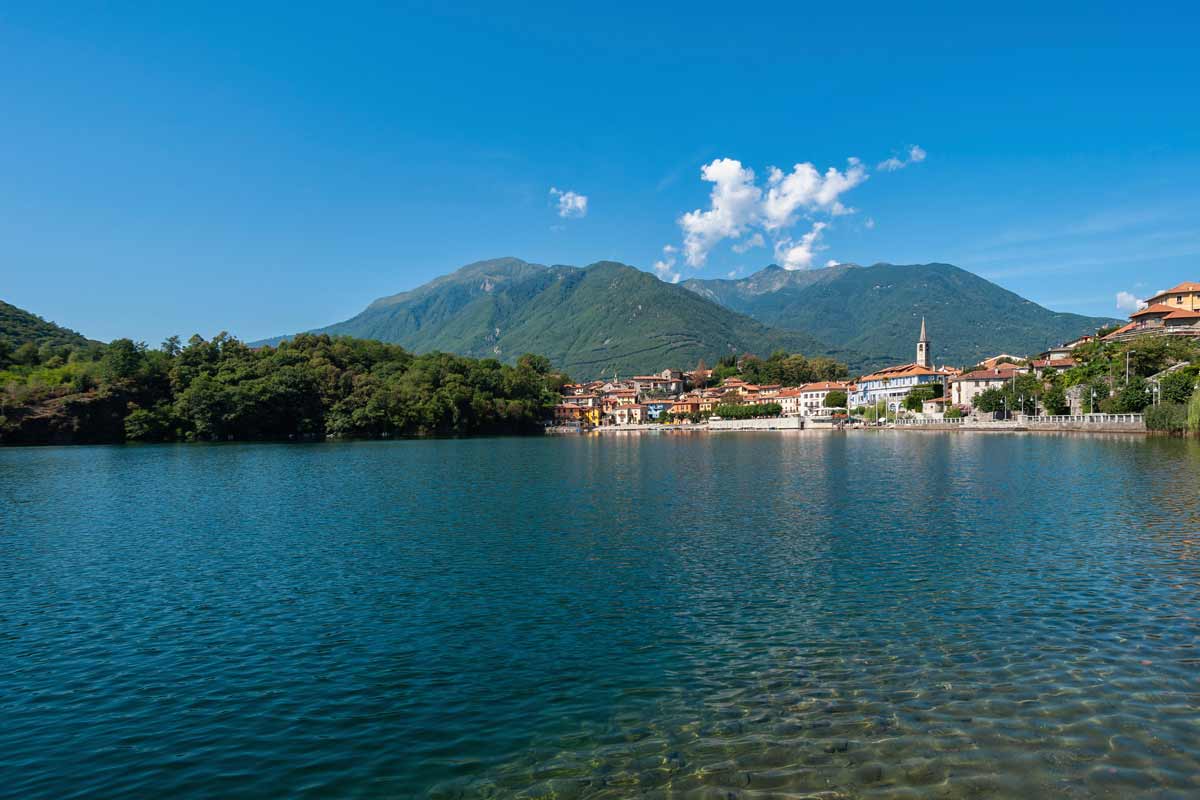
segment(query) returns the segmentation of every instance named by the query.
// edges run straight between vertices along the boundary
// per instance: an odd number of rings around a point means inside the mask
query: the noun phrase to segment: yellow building
[[[1200,311],[1200,283],[1194,282],[1184,282],[1173,288],[1159,293],[1145,300],[1146,306],[1153,306],[1157,304],[1168,306],[1172,309],[1183,309],[1193,311]]]

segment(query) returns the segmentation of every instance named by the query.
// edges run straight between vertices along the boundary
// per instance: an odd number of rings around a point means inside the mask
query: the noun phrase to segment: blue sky
[[[694,3],[650,10],[634,4],[383,5],[182,4],[10,4],[0,15],[0,298],[104,340],[124,335],[154,343],[171,334],[231,332],[249,340],[346,319],[376,297],[409,288],[474,260],[510,254],[541,263],[584,264],[607,258],[688,277],[748,273],[785,256],[794,264],[950,261],[1057,310],[1118,316],[1117,292],[1140,295],[1200,276],[1200,110],[1194,41],[1197,19],[1180,4],[1004,5],[1004,14],[946,5],[856,5],[852,11]],[[717,162],[729,193],[714,212],[702,168]],[[915,144],[926,157],[892,172],[879,166],[890,157],[910,160]],[[574,203],[563,218],[552,186]],[[692,247],[679,220],[693,210]]]

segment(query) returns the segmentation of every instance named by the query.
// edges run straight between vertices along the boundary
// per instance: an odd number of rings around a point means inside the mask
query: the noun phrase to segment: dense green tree
[[[100,361],[102,377],[109,382],[126,381],[134,379],[138,374],[143,364],[143,356],[146,349],[145,345],[141,343],[134,343],[131,339],[123,338],[115,340],[108,345]]]
[[[1115,393],[1100,405],[1100,409],[1107,413],[1139,413],[1150,404],[1151,397],[1148,385],[1144,378],[1139,376],[1131,379],[1128,384],[1123,386]]]
[[[1160,393],[1158,399],[1159,403],[1186,404],[1195,390],[1197,374],[1196,366],[1188,366],[1165,375],[1159,379]]]
[[[149,409],[139,407],[131,403],[129,412],[124,421],[125,436],[128,441],[153,442],[167,441],[175,437],[175,417],[171,406],[165,402]]]
[[[54,424],[80,438],[96,439],[86,429],[91,420],[70,418],[67,409],[77,406],[53,401],[76,395],[98,398],[125,409],[122,418],[125,439],[143,441],[185,438],[205,440],[314,438],[327,435],[355,437],[533,431],[548,417],[565,377],[539,356],[523,356],[515,366],[439,353],[416,356],[397,346],[370,341],[304,334],[274,348],[251,349],[223,332],[209,341],[195,335],[183,346],[170,339],[157,351],[126,339],[76,350],[64,362],[57,354],[46,364],[9,367],[0,383],[1,441],[21,441],[24,436],[44,435],[25,432],[21,421],[54,411]]]
[[[984,390],[976,395],[973,400],[973,405],[976,410],[983,412],[995,412],[1000,411],[1006,407],[1005,391],[997,387],[993,387]]]
[[[12,360],[14,363],[26,366],[37,366],[40,362],[38,345],[32,341],[28,341],[16,348],[12,355]]]
[[[1054,415],[1060,415],[1067,414],[1070,409],[1066,396],[1061,384],[1052,381],[1046,388],[1041,397],[1041,402],[1047,414]]]
[[[846,408],[848,399],[846,391],[834,390],[828,392],[823,402],[824,407],[829,408]]]
[[[922,411],[924,402],[928,400],[934,399],[935,395],[933,389],[928,387],[915,387],[907,393],[903,400],[903,407],[910,411],[918,412]]]
[[[744,419],[777,417],[782,414],[782,406],[777,403],[768,403],[753,405],[738,405],[724,404],[716,406],[713,410],[712,416],[724,419],[732,419],[739,420]]]

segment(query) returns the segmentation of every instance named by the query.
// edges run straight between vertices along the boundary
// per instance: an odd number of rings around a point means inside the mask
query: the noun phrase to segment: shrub
[[[1188,405],[1187,410],[1187,425],[1189,430],[1194,433],[1200,433],[1200,388],[1193,393]]]
[[[1172,433],[1182,433],[1188,430],[1188,406],[1178,403],[1164,403],[1148,407],[1145,411],[1145,421],[1147,429]]]

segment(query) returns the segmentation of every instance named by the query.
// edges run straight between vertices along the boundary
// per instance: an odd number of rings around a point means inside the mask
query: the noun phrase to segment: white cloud
[[[663,254],[663,258],[654,262],[653,269],[660,279],[666,282],[673,283],[678,283],[681,278],[681,273],[675,267],[678,248],[670,244],[662,248]]]
[[[826,268],[838,266],[841,262],[834,259],[829,259],[825,264]]]
[[[792,270],[806,269],[811,267],[817,251],[824,249],[818,244],[822,231],[829,225],[824,222],[815,222],[810,231],[801,236],[798,241],[784,237],[775,242],[775,254],[777,262],[785,269]]]
[[[879,163],[876,167],[880,170],[890,172],[899,170],[913,164],[919,163],[925,160],[927,156],[926,151],[918,145],[910,145],[906,157],[899,157],[893,156]]]
[[[1132,313],[1145,306],[1144,302],[1140,300],[1134,295],[1125,291],[1120,291],[1116,293],[1116,308],[1127,313]]]
[[[823,232],[835,218],[856,213],[856,209],[845,203],[846,194],[870,178],[867,167],[860,159],[851,157],[844,168],[830,167],[821,172],[812,162],[797,162],[789,172],[770,166],[765,182],[760,185],[753,169],[732,158],[715,159],[701,168],[701,179],[713,184],[707,209],[695,209],[676,219],[683,233],[682,259],[689,267],[698,268],[704,266],[712,250],[724,241],[732,240],[731,251],[742,254],[753,248],[771,245],[780,264],[790,269],[806,268],[812,265]],[[881,163],[881,168],[891,170],[924,160],[927,154],[918,146],[912,145],[903,160],[894,158]],[[655,264],[655,271],[661,275],[675,275],[674,258],[665,258]],[[812,227],[797,239],[791,231],[802,222]],[[863,224],[867,230],[875,227],[875,219],[869,217]],[[667,257],[674,252],[663,249]]]
[[[688,264],[696,268],[704,264],[711,249],[722,240],[741,236],[757,218],[762,191],[754,184],[755,176],[753,170],[743,167],[740,161],[726,158],[714,160],[701,169],[701,178],[714,184],[710,197],[710,209],[706,211],[698,209],[680,216],[678,223],[684,232],[683,253]]]
[[[732,245],[731,249],[736,253],[742,254],[754,248],[765,246],[765,241],[761,233],[754,233],[752,236]]]
[[[791,172],[785,174],[782,170],[772,167],[768,177],[768,191],[763,205],[764,227],[769,231],[779,230],[795,225],[798,211],[824,210],[836,216],[853,213],[853,209],[845,207],[839,200],[841,195],[865,181],[869,177],[864,166],[858,158],[850,158],[845,173],[833,167],[827,169],[823,177],[810,162],[795,164]]]
[[[569,190],[563,191],[551,186],[549,194],[557,198],[557,214],[563,218],[581,218],[586,216],[588,208],[588,196]]]

